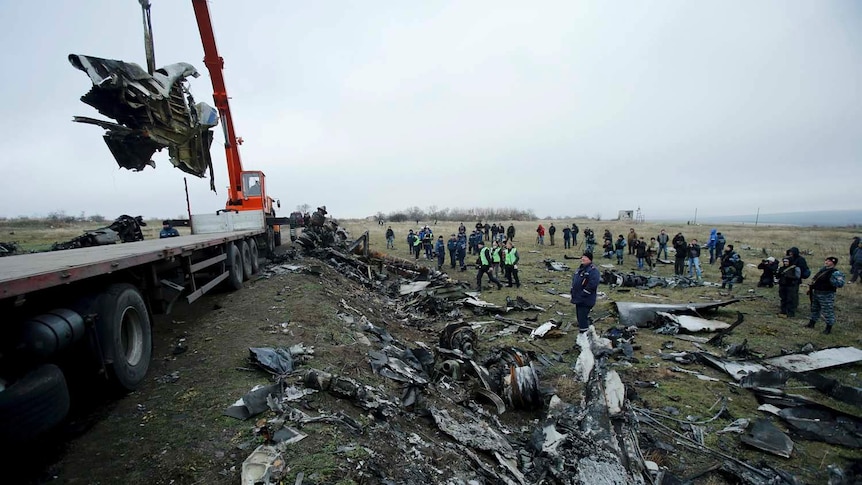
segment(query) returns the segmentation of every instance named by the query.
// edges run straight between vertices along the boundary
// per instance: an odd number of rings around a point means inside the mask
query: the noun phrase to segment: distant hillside
[[[758,218],[755,214],[728,216],[710,216],[698,217],[697,224],[720,223],[729,223],[733,222],[751,224],[757,219],[758,224],[774,224],[808,226],[843,226],[862,225],[862,210],[841,210],[839,211],[825,211],[793,212],[773,214],[760,214]]]

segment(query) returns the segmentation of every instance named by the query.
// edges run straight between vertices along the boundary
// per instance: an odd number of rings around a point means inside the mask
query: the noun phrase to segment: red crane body
[[[192,0],[195,15],[204,51],[204,62],[210,74],[213,87],[213,98],[221,119],[225,140],[225,151],[229,180],[227,210],[263,210],[268,216],[274,216],[271,198],[266,195],[264,174],[260,171],[244,171],[238,147],[242,143],[242,139],[236,136],[223,74],[224,60],[218,53],[207,0]]]

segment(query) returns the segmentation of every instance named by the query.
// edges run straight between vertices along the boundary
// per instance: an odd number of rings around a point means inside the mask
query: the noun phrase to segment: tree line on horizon
[[[420,221],[434,220],[439,221],[487,221],[502,220],[525,221],[538,219],[535,212],[531,209],[521,209],[509,207],[498,208],[486,207],[460,208],[439,208],[433,205],[425,209],[415,206],[386,213],[380,211],[375,214],[375,219],[393,222]]]

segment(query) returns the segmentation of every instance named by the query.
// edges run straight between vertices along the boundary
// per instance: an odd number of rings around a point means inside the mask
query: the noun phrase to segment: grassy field
[[[720,310],[712,317],[730,323],[735,321],[737,312],[743,313],[745,320],[726,340],[726,344],[747,342],[751,352],[768,356],[797,352],[810,342],[818,349],[837,346],[859,346],[862,327],[862,285],[849,283],[848,255],[850,242],[857,233],[847,228],[807,228],[740,225],[717,226],[746,262],[745,280],[730,291],[711,286],[682,289],[657,288],[653,290],[599,288],[608,296],[599,300],[592,313],[600,333],[618,324],[613,311],[613,301],[629,301],[671,303],[700,303],[738,298],[743,301]],[[583,253],[583,229],[592,228],[599,239],[606,228],[614,235],[627,234],[631,227],[648,240],[663,228],[672,236],[681,231],[688,241],[695,237],[702,243],[708,240],[711,226],[576,220],[553,221],[558,228],[555,246],[551,246],[547,233],[544,246],[537,245],[535,229],[540,222],[547,228],[551,221],[513,222],[516,229],[515,242],[520,254],[520,277],[523,287],[484,291],[482,299],[504,305],[506,297],[520,296],[549,310],[539,316],[539,323],[552,318],[576,326],[573,307],[567,299],[549,292],[569,293],[572,271],[549,272],[542,261],[549,258],[577,267],[579,261],[563,259],[565,254],[575,258]],[[719,371],[696,364],[688,367],[721,380],[707,383],[667,369],[675,364],[661,360],[658,356],[666,342],[672,341],[674,350],[699,350],[691,343],[642,329],[636,338],[638,363],[620,372],[624,381],[658,381],[659,388],[638,389],[641,404],[658,410],[667,405],[679,408],[682,414],[706,416],[718,398],[728,398],[729,415],[710,424],[709,431],[721,429],[736,418],[744,417],[752,419],[763,416],[753,394],[727,383],[733,379]],[[813,330],[804,327],[810,310],[805,285],[801,286],[800,304],[796,319],[779,318],[778,288],[757,288],[760,271],[754,267],[766,256],[780,258],[792,245],[801,248],[814,274],[827,256],[839,257],[839,269],[847,275],[848,284],[837,292],[836,321],[832,335],[822,335],[823,321]],[[838,456],[861,459],[862,452],[797,438],[793,460],[785,460],[741,445],[736,437],[708,433],[706,444],[753,462],[761,460],[788,469],[810,483],[823,482],[826,465],[837,461]],[[372,249],[408,259],[406,236],[409,229],[417,230],[423,223],[391,223],[396,235],[395,250],[385,250],[385,230],[390,224],[380,226],[374,221],[341,221],[356,236],[368,230]],[[495,340],[493,345],[516,344],[548,355],[570,352],[575,336],[571,333],[562,339],[530,341],[522,336]],[[543,379],[550,382],[564,399],[572,387],[571,364],[568,360],[546,370]],[[851,386],[862,387],[861,364],[825,370],[821,373]],[[859,409],[831,399],[813,390],[799,386],[792,391],[858,415]],[[561,228],[575,221],[581,230],[578,247],[564,251]],[[719,264],[709,265],[708,251],[703,251],[701,259],[705,281],[720,283]],[[443,235],[445,240],[457,229],[458,223],[441,222],[431,225],[435,236]],[[454,271],[450,276],[475,284],[476,271],[472,268],[466,272]],[[677,469],[686,468],[683,457],[654,457]],[[616,269],[626,272],[636,271],[636,259],[626,250],[625,263]],[[673,266],[658,264],[657,275],[672,276]],[[723,356],[725,349],[704,346],[706,350]],[[617,262],[597,256],[594,262],[599,265]],[[431,266],[437,265],[421,256],[418,262]],[[464,221],[469,233],[476,222]],[[467,255],[468,264],[476,259]],[[777,426],[787,429],[776,418]],[[510,221],[502,221],[507,228]]]
[[[74,442],[62,464],[57,466],[70,484],[75,477],[102,477],[104,483],[236,483],[236,470],[246,453],[235,449],[237,443],[254,440],[248,425],[219,416],[223,408],[261,379],[255,373],[239,372],[249,346],[292,344],[301,341],[316,346],[313,366],[337,373],[352,369],[350,375],[372,385],[392,385],[369,371],[363,346],[357,345],[355,331],[334,317],[343,298],[406,341],[424,340],[432,344],[446,319],[415,326],[402,323],[377,297],[327,269],[323,278],[293,275],[256,281],[238,293],[208,295],[206,302],[188,308],[190,315],[173,315],[156,327],[157,357],[144,388],[122,401],[82,439]],[[706,426],[706,445],[755,464],[762,461],[795,474],[807,483],[825,483],[825,466],[862,458],[862,451],[796,438],[792,459],[778,458],[742,445],[737,435],[715,433],[736,418],[763,418],[753,394],[736,386],[728,375],[696,363],[686,367],[720,380],[708,383],[670,370],[673,365],[657,356],[672,341],[674,351],[697,350],[694,344],[642,329],[636,338],[636,363],[618,366],[623,382],[656,381],[659,387],[631,388],[638,394],[629,396],[637,406],[657,410],[672,405],[684,416],[712,417],[717,399],[726,398],[729,413]],[[760,271],[748,266],[745,281],[730,291],[711,286],[682,289],[640,290],[599,286],[604,294],[592,312],[599,333],[618,323],[612,309],[615,301],[675,303],[742,299],[711,316],[732,323],[740,311],[746,319],[726,340],[725,344],[747,342],[751,351],[766,356],[798,351],[808,342],[819,348],[849,345],[859,347],[862,306],[862,284],[850,285],[838,290],[836,326],[831,336],[804,327],[810,305],[802,293],[797,319],[779,319],[777,288],[756,288]],[[537,324],[552,319],[574,327],[574,308],[562,294],[568,293],[572,271],[549,272],[542,261],[550,258],[576,267],[578,263],[563,256],[579,257],[584,245],[564,251],[561,228],[576,221],[582,231],[589,226],[600,236],[606,227],[615,235],[628,233],[630,227],[648,238],[664,227],[671,236],[677,232],[705,242],[711,226],[640,224],[578,220],[559,220],[556,245],[536,246],[535,229],[539,222],[548,227],[549,221],[515,222],[522,288],[483,291],[482,299],[500,304],[517,295],[545,308]],[[828,255],[839,257],[839,269],[849,274],[847,251],[854,232],[850,229],[732,226],[718,227],[751,266],[768,255],[779,257],[792,245],[804,250],[813,272]],[[498,335],[503,326],[492,322],[478,330],[480,353],[494,346],[514,345],[549,357],[553,364],[542,370],[541,380],[567,402],[578,402],[580,384],[573,379],[574,335],[571,331],[561,338],[532,340],[524,334]],[[339,431],[321,426],[287,458],[295,470],[320,477],[310,483],[334,483],[340,475],[344,484],[362,481],[345,475],[346,466],[332,449],[347,437]],[[75,236],[97,224],[75,225],[70,227],[38,229],[1,226],[4,240],[17,240],[23,247],[35,249]],[[371,249],[407,259],[406,234],[416,224],[391,224],[397,236],[395,250],[385,250],[385,227],[366,220],[342,220],[354,238],[369,230]],[[678,445],[678,454],[650,454],[649,458],[685,477],[715,462],[693,456]],[[804,395],[859,416],[860,409],[831,399],[795,382],[792,392]],[[848,385],[862,387],[858,364],[822,372]],[[154,377],[179,370],[183,378],[178,388],[156,384]],[[501,417],[517,430],[534,417],[513,411]],[[720,282],[718,265],[709,265],[707,253],[702,258],[705,282]],[[431,227],[445,239],[457,229],[458,223],[441,222]],[[171,356],[174,341],[183,336],[192,350],[180,356]],[[272,323],[291,321],[290,336],[270,333]],[[349,403],[315,400],[322,409],[350,409]],[[474,284],[476,272],[452,272],[449,276]],[[155,221],[145,228],[145,238],[156,238],[161,221]],[[635,271],[635,259],[626,253],[622,271]],[[657,275],[672,275],[672,265],[658,265]],[[487,316],[473,317],[465,310],[466,321],[489,321]],[[427,430],[421,422],[410,419],[417,432]],[[722,356],[724,349],[703,345],[705,349]],[[597,256],[596,264],[617,263]],[[520,319],[530,315],[515,312],[507,316]],[[778,418],[770,418],[779,428],[787,429]],[[723,483],[711,476],[702,483]],[[437,266],[423,257],[417,263]],[[98,454],[98,467],[91,461]]]

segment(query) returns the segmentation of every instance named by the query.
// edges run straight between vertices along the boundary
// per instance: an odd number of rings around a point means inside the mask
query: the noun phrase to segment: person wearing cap
[[[794,318],[798,306],[799,298],[799,287],[801,280],[801,269],[792,264],[789,257],[782,258],[782,264],[778,269],[775,276],[778,282],[778,292],[780,300],[780,313],[777,315],[781,318]]]
[[[491,269],[492,254],[490,249],[484,245],[484,241],[480,239],[477,244],[479,257],[477,262],[479,267],[477,274],[476,287],[478,291],[482,289],[482,276],[487,273],[490,281],[496,284],[498,289],[502,289],[502,284],[496,277]]]
[[[766,287],[771,288],[774,286],[775,274],[778,269],[779,265],[778,261],[772,256],[762,260],[760,264],[758,264],[757,268],[763,270],[757,285],[759,287]]]
[[[163,220],[163,227],[159,235],[160,238],[164,238],[179,237],[180,235],[178,231],[174,228],[168,220]]]
[[[589,251],[585,251],[582,256],[580,265],[573,275],[571,290],[571,303],[575,305],[579,331],[582,333],[587,331],[590,325],[589,318],[589,314],[596,302],[596,295],[600,279],[600,274],[597,268],[593,263],[593,254]]]
[[[844,286],[845,282],[845,275],[836,268],[839,259],[830,256],[825,259],[824,266],[814,276],[811,281],[809,290],[811,298],[811,312],[810,319],[806,327],[813,329],[822,314],[826,326],[823,332],[825,334],[830,334],[835,321],[834,305],[836,289]]]

